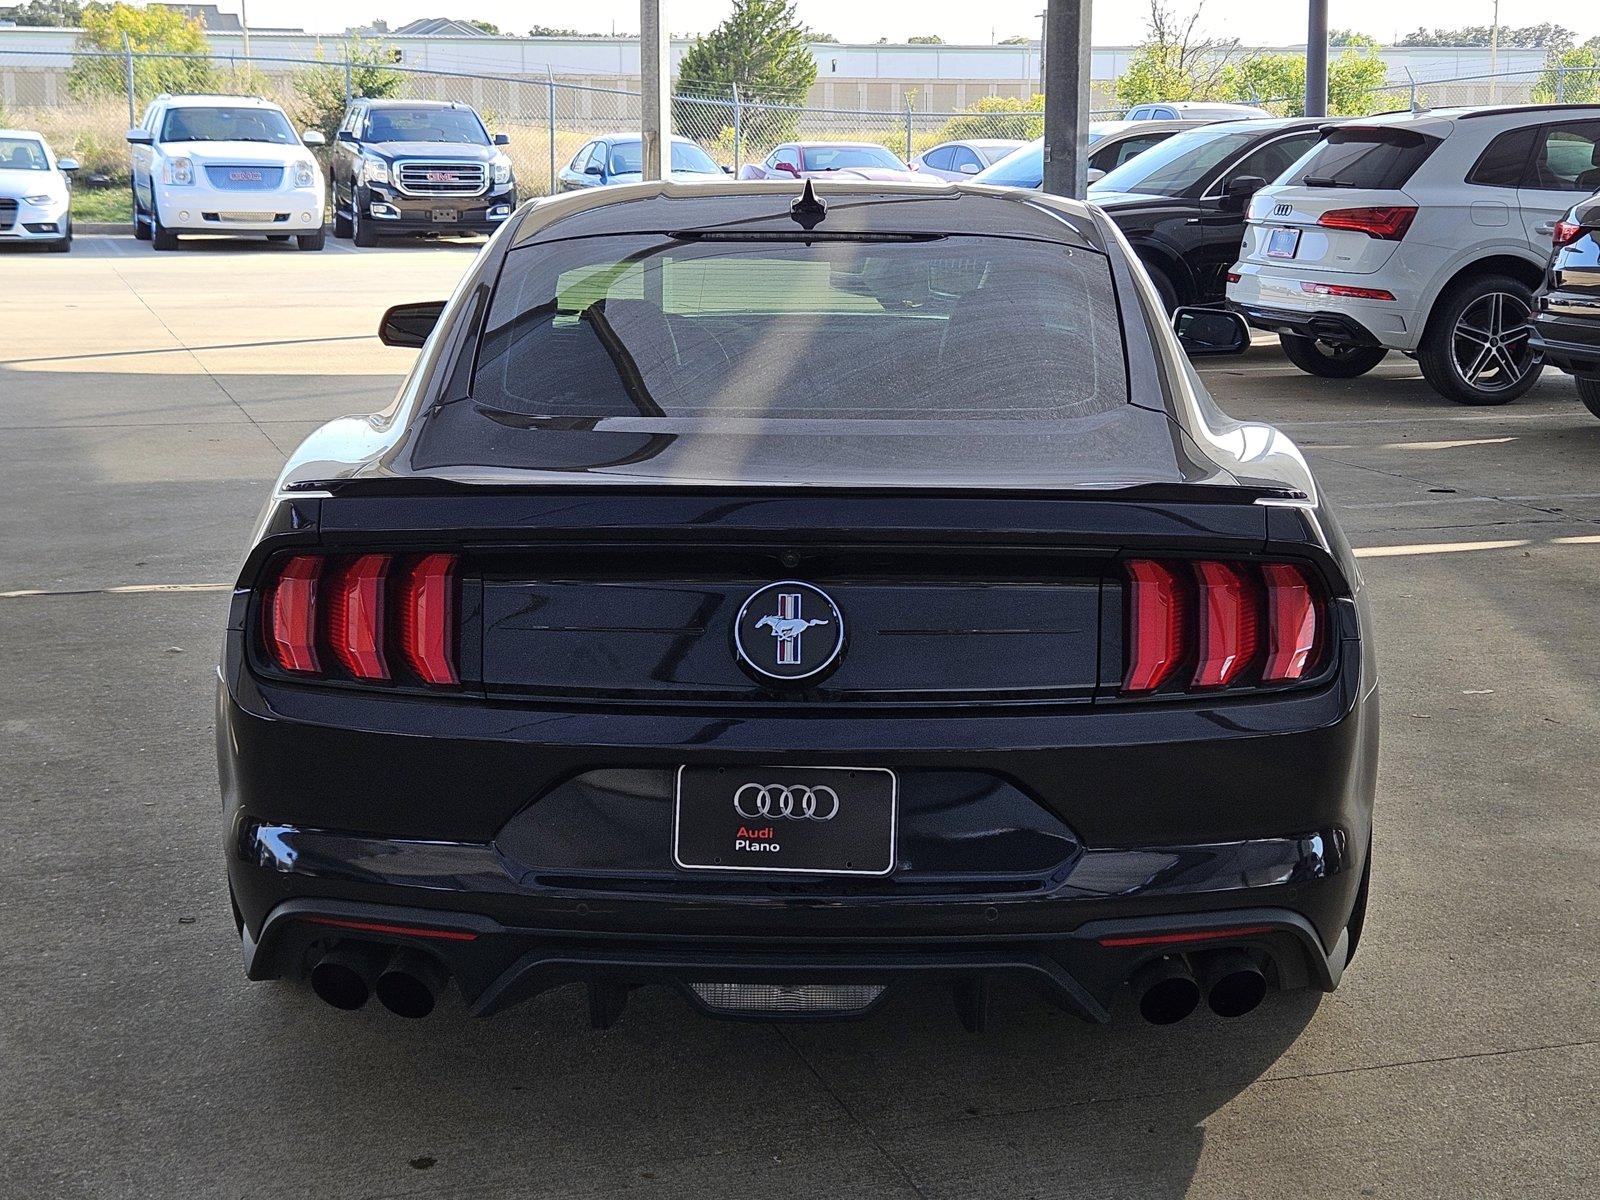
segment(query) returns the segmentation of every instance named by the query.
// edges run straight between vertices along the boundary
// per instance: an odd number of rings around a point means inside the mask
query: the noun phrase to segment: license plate
[[[432,212],[432,220],[436,223],[457,223],[459,220],[459,214],[458,210],[452,209],[434,209]]]
[[[1269,230],[1266,253],[1269,258],[1292,259],[1296,256],[1301,233],[1299,229],[1285,228]]]
[[[897,779],[892,771],[876,768],[761,767],[685,767],[678,769],[674,807],[673,850],[675,864],[686,870],[775,872],[805,874],[884,876],[893,870],[896,855]]]

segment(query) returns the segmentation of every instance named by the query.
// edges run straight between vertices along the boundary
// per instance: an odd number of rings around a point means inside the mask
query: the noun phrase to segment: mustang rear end
[[[1124,992],[1151,1021],[1178,1021],[1203,1002],[1224,1016],[1246,1013],[1272,988],[1333,988],[1361,936],[1378,736],[1375,673],[1359,575],[1298,451],[1274,429],[1228,421],[1202,392],[1125,243],[1096,211],[1069,201],[985,189],[644,184],[528,205],[491,242],[440,316],[391,411],[325,426],[295,453],[266,509],[235,590],[218,692],[218,742],[232,892],[251,978],[304,977],[329,1003],[423,1016],[450,985],[480,1015],[565,983],[586,985],[595,1023],[615,1021],[631,988],[670,984],[710,1015],[859,1016],[901,982],[948,987],[968,1028],[981,1025],[991,984],[1016,978],[1082,1018],[1107,1021]],[[385,320],[392,341],[417,340],[438,307],[414,306]]]

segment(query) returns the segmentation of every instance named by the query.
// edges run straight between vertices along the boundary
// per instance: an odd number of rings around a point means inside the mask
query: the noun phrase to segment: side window
[[[1522,185],[1540,129],[1526,128],[1503,133],[1496,137],[1484,151],[1466,178],[1467,183],[1481,186],[1514,188]]]
[[[568,169],[576,173],[581,173],[594,146],[594,142],[583,144],[568,165]]]
[[[796,147],[780,147],[773,155],[773,167],[781,168],[787,166],[797,173],[800,169],[799,160],[799,153]]]
[[[1262,177],[1270,184],[1287,170],[1296,161],[1322,139],[1318,130],[1309,130],[1296,135],[1280,139],[1257,148],[1226,172],[1221,182],[1222,186],[1235,179],[1250,176]]]
[[[1149,114],[1149,110],[1148,106],[1137,106],[1128,113],[1125,119],[1130,120],[1140,120],[1147,119]]]
[[[610,150],[609,144],[602,141],[597,141],[593,145],[587,166],[598,166],[603,173]]]
[[[975,173],[982,168],[982,164],[978,157],[968,146],[957,146],[950,149],[950,165],[947,169],[958,172],[969,166],[973,169],[966,173]]]
[[[1151,110],[1151,114],[1154,119],[1177,119],[1177,114],[1175,110],[1163,107]]]
[[[947,171],[956,169],[952,165],[956,147],[945,146],[934,149],[923,156],[923,164],[930,169]]]
[[[1109,170],[1126,162],[1166,139],[1166,135],[1145,135],[1128,139],[1108,149],[1113,153],[1108,157],[1109,165],[1100,169]]]
[[[1521,186],[1543,190],[1591,192],[1600,186],[1600,121],[1586,121],[1547,126],[1539,131],[1531,166],[1530,177]]]

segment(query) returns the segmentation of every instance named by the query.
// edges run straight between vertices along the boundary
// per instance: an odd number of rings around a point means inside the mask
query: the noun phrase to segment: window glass
[[[379,143],[389,143],[409,141],[466,144],[485,146],[490,144],[488,135],[475,113],[463,109],[419,107],[415,108],[382,108],[371,111],[367,140]]]
[[[1313,130],[1272,142],[1255,150],[1226,172],[1221,182],[1222,186],[1235,179],[1251,176],[1260,177],[1270,184],[1280,177],[1292,165],[1321,140],[1320,132]]]
[[[1482,154],[1467,178],[1467,183],[1495,187],[1517,187],[1522,184],[1539,130],[1534,127],[1506,132],[1496,137]]]
[[[970,149],[964,146],[959,146],[951,149],[950,170],[959,172],[965,167],[971,167],[974,175],[983,165],[976,154]]]
[[[1261,136],[1258,132],[1245,130],[1224,132],[1203,128],[1177,134],[1111,172],[1095,185],[1097,191],[1177,195],[1189,189],[1228,159],[1256,142]]]
[[[939,170],[949,170],[953,169],[951,165],[954,147],[945,146],[929,151],[923,158],[923,164],[930,169]]]
[[[1403,187],[1419,167],[1440,143],[1439,139],[1394,130],[1378,129],[1353,129],[1348,131],[1335,130],[1300,162],[1286,182],[1299,185],[1391,190]]]
[[[798,173],[799,167],[799,157],[797,149],[793,147],[785,147],[780,149],[773,155],[772,162],[775,167],[788,166]]]
[[[581,173],[594,147],[594,142],[584,144],[574,156],[569,165],[569,170],[574,172]]]
[[[1593,192],[1600,187],[1600,120],[1548,126],[1540,131],[1532,163],[1532,181],[1522,186],[1546,190]]]
[[[915,421],[1061,421],[1125,404],[1127,384],[1113,285],[1104,255],[1052,243],[955,236],[934,243],[680,239],[641,235],[576,239],[511,252],[497,290],[478,360],[472,397],[482,405],[524,418],[645,418]]]
[[[1039,189],[1042,185],[1042,138],[1018,148],[975,176],[974,181],[999,186]]]
[[[176,107],[167,112],[160,137],[163,142],[189,141],[206,142],[230,141],[293,144],[299,140],[283,114],[278,110],[253,107]]]
[[[49,167],[43,145],[38,141],[33,139],[12,137],[0,137],[0,170],[16,170],[47,171]]]
[[[828,171],[860,167],[904,170],[905,166],[897,157],[886,149],[875,146],[815,146],[806,148],[803,153],[804,166],[807,171]]]

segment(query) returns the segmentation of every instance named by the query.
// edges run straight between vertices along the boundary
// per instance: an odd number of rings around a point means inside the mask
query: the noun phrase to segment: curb
[[[129,234],[132,230],[131,222],[88,222],[74,221],[73,226],[74,233],[94,235],[121,234]]]

